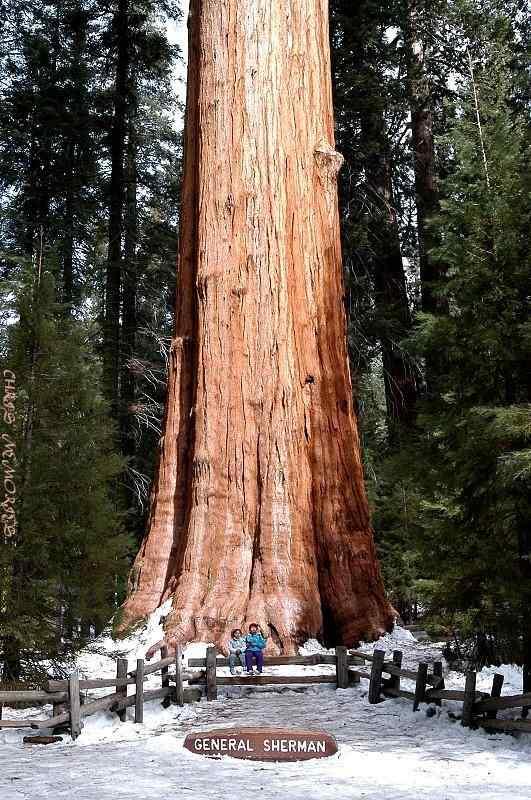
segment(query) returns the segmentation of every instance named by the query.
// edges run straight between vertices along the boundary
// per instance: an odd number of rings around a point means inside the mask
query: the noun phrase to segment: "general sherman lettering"
[[[209,757],[229,756],[234,758],[269,761],[296,761],[331,756],[337,752],[337,744],[333,737],[324,732],[304,731],[276,728],[250,728],[221,729],[195,734],[188,734],[184,743],[185,747],[195,753]]]

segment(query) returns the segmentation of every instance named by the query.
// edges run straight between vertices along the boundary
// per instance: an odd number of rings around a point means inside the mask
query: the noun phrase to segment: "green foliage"
[[[38,266],[21,268],[17,286],[16,319],[10,329],[4,366],[16,374],[16,420],[14,428],[16,447],[17,531],[2,552],[3,600],[0,620],[6,675],[14,678],[31,672],[36,661],[68,655],[85,642],[90,626],[101,628],[113,613],[120,582],[124,579],[130,545],[122,525],[122,516],[110,489],[123,468],[122,460],[113,450],[112,425],[98,387],[100,367],[87,342],[89,332],[83,324],[64,318],[55,300],[55,281],[51,272]]]
[[[529,564],[531,515],[531,384],[529,374],[529,297],[531,293],[531,268],[527,240],[530,222],[529,145],[524,121],[516,109],[511,54],[505,39],[508,28],[495,18],[483,32],[481,43],[475,40],[471,71],[463,75],[455,101],[456,121],[444,141],[453,158],[442,186],[441,214],[433,221],[441,243],[435,255],[445,264],[446,279],[439,289],[448,301],[448,313],[437,316],[418,315],[416,329],[407,346],[419,358],[433,357],[441,367],[430,396],[420,405],[417,427],[397,452],[383,457],[375,490],[376,524],[390,590],[406,598],[413,588],[429,608],[432,619],[474,641],[471,654],[478,662],[523,657],[522,633],[526,628],[531,600]]]

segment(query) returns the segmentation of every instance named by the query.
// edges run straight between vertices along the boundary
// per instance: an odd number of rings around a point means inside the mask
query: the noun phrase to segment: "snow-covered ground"
[[[260,796],[264,800],[316,800],[364,798],[368,800],[447,800],[458,797],[464,800],[528,800],[531,796],[531,736],[490,735],[465,729],[447,713],[460,710],[460,704],[445,703],[432,718],[427,716],[425,707],[413,714],[409,700],[388,700],[374,707],[367,702],[367,681],[356,687],[339,691],[328,685],[294,687],[220,687],[218,701],[163,709],[158,701],[146,704],[144,725],[134,725],[130,709],[127,722],[121,724],[115,715],[104,713],[86,718],[82,734],[74,743],[65,735],[62,743],[43,747],[23,745],[22,737],[30,731],[7,729],[0,733],[0,800],[28,800],[39,797],[57,800],[145,800],[185,796],[207,798]],[[328,759],[288,764],[205,759],[182,748],[185,735],[190,731],[257,725],[322,729],[334,735],[339,742],[339,754]],[[403,650],[405,667],[440,657],[439,648],[431,642],[418,643],[408,632],[399,628],[375,644],[362,647],[369,653],[375,647]],[[81,673],[94,677],[113,674],[117,644],[107,637],[78,661]],[[119,643],[120,654],[133,661],[161,636],[159,620],[162,608],[135,637]],[[488,691],[495,671],[505,673],[504,694],[521,693],[522,677],[518,667],[484,669],[478,677],[478,689]],[[276,674],[319,673],[335,668],[321,665],[309,667],[271,667],[265,671]],[[4,717],[43,717],[43,708],[18,711],[4,708]],[[446,672],[446,687],[463,688],[464,680],[460,673]],[[187,650],[186,657],[202,655],[207,645],[193,645]],[[301,651],[307,654],[320,649],[316,642],[309,642]],[[160,676],[150,676],[151,685],[160,685]]]

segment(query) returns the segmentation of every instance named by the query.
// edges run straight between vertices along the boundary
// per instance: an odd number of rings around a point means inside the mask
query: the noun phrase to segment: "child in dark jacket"
[[[262,673],[264,657],[264,650],[267,643],[267,639],[258,625],[253,623],[249,627],[249,633],[246,637],[246,645],[245,658],[248,675],[253,673],[253,661],[256,660],[257,670],[260,675]]]

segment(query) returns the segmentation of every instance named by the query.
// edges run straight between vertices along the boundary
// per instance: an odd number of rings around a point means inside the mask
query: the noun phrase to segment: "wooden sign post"
[[[260,761],[299,761],[332,756],[338,751],[337,743],[334,737],[325,732],[274,728],[260,728],[250,727],[245,728],[221,729],[191,733],[186,736],[184,747],[192,752],[206,757],[217,758],[224,756],[241,759]]]

